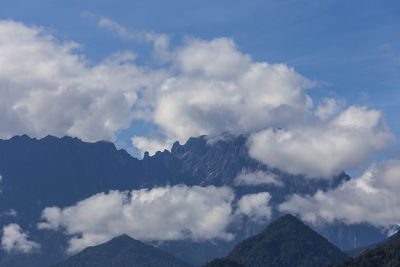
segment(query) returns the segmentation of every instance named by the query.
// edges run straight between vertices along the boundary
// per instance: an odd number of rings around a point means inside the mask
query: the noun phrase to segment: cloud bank
[[[66,234],[72,236],[70,240],[69,252],[74,253],[88,246],[102,243],[116,236],[126,233],[139,240],[155,240],[159,241],[188,239],[196,241],[214,239],[231,240],[234,235],[227,230],[235,215],[232,206],[235,196],[232,190],[226,187],[219,188],[212,186],[204,187],[196,186],[190,187],[181,185],[170,187],[161,187],[150,189],[134,190],[130,192],[111,191],[107,193],[100,193],[79,202],[75,205],[61,209],[57,207],[50,207],[43,210],[42,217],[44,221],[37,226],[41,229],[64,230]],[[268,208],[269,195],[251,196],[240,201],[240,208],[237,214],[243,214],[260,218],[269,218],[270,214]],[[259,207],[263,208],[258,211],[254,209]]]
[[[303,125],[300,127],[293,127],[289,129],[267,129],[253,134],[250,139],[250,148],[249,152],[251,156],[267,164],[272,167],[275,167],[293,174],[300,174],[316,178],[321,177],[326,178],[330,178],[349,168],[361,166],[369,161],[381,151],[385,149],[395,138],[382,120],[382,114],[378,111],[374,110],[370,110],[365,107],[352,106],[326,122],[321,122],[314,125]]]
[[[29,253],[36,250],[40,248],[40,245],[34,241],[28,240],[28,234],[23,231],[18,224],[13,223],[7,225],[3,227],[3,234],[1,242],[2,244],[2,248],[7,252],[12,252],[12,251],[25,253]]]
[[[398,225],[400,222],[400,160],[392,160],[385,162],[372,164],[365,172],[362,176],[345,182],[336,189],[325,192],[319,190],[314,196],[306,196],[294,195],[290,197],[287,202],[280,204],[279,209],[284,212],[288,212],[297,214],[304,220],[315,224],[327,222],[332,223],[336,221],[340,221],[347,224],[368,223],[380,227],[387,227],[390,225]]]

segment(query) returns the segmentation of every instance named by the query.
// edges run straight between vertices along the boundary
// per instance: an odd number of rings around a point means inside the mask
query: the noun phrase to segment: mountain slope
[[[102,267],[123,267],[127,266],[154,267],[189,267],[189,265],[169,254],[163,251],[131,238],[125,234],[100,245],[87,248],[75,255],[54,266],[55,267],[87,267],[91,266]]]
[[[351,258],[341,263],[333,265],[327,265],[330,267],[355,267],[374,266],[391,267],[396,266],[400,266],[400,231],[394,235],[390,237],[386,240],[375,246],[375,248],[367,249],[359,256],[355,258]]]
[[[246,266],[259,267],[265,266],[276,267],[290,267],[301,266],[314,267],[322,266],[329,263],[338,262],[348,257],[348,256],[311,229],[295,217],[291,215],[286,215],[281,217],[272,223],[262,232],[239,243],[226,258]]]
[[[365,251],[374,249],[379,246],[383,246],[389,242],[400,241],[400,231],[399,231],[394,234],[380,242],[371,244],[370,245],[364,246],[347,251],[344,252],[346,253],[352,257],[355,258],[359,256]]]

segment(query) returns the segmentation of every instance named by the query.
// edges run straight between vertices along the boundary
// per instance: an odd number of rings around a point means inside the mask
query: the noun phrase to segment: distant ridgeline
[[[373,246],[369,249],[367,249],[359,256],[355,258],[350,258],[342,263],[329,265],[326,267],[361,267],[374,266],[391,267],[395,267],[400,266],[400,232],[399,232],[380,243]]]
[[[100,192],[107,192],[112,189],[122,191],[159,186],[180,184],[205,186],[209,185],[234,187],[236,197],[259,192],[268,192],[272,195],[270,206],[278,204],[291,194],[312,194],[319,190],[334,188],[349,177],[343,173],[331,181],[323,180],[307,179],[301,176],[293,176],[275,169],[270,169],[265,165],[249,156],[246,144],[247,138],[243,136],[228,138],[208,145],[206,137],[190,138],[184,146],[176,142],[170,151],[158,152],[153,156],[146,156],[140,160],[132,157],[125,150],[117,150],[112,143],[103,141],[94,143],[83,142],[76,138],[66,137],[60,138],[49,136],[42,139],[34,139],[25,135],[14,137],[8,140],[0,140],[0,174],[2,178],[0,182],[0,227],[14,222],[30,233],[29,237],[41,244],[41,249],[35,253],[25,254],[0,250],[0,266],[44,266],[55,263],[66,257],[67,238],[62,232],[38,230],[36,224],[40,219],[42,210],[46,207],[66,207]],[[209,242],[173,241],[160,244],[161,248],[189,263],[200,265],[215,258],[224,256],[240,241],[257,233],[265,226],[244,220],[232,242],[221,241]],[[350,249],[382,240],[384,235],[378,230],[365,225],[351,226],[337,224],[316,230],[342,249]],[[276,175],[284,186],[269,184],[255,186],[236,186],[234,178],[244,170],[249,172],[267,171]],[[277,218],[278,214],[274,211],[273,218]]]

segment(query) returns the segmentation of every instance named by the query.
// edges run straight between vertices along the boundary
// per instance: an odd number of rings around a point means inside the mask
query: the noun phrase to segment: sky
[[[293,195],[277,207],[282,212],[290,212],[311,223],[342,221],[350,224],[366,222],[379,227],[398,224],[400,220],[399,197],[400,162],[398,153],[400,82],[400,2],[392,0],[316,1],[306,0],[252,1],[194,1],[118,0],[112,1],[0,0],[0,138],[6,139],[19,134],[40,138],[49,134],[57,136],[76,136],[86,141],[109,140],[138,158],[146,151],[154,152],[170,147],[175,140],[183,143],[191,136],[208,135],[210,143],[231,135],[247,134],[250,156],[268,165],[293,174],[315,179],[330,179],[344,170],[354,178],[335,189],[310,196]],[[110,238],[112,226],[107,218],[118,217],[124,232],[145,233],[142,239],[160,239],[167,230],[171,239],[181,239],[182,231],[199,219],[192,212],[192,205],[200,206],[205,216],[215,220],[190,230],[194,239],[220,238],[228,241],[232,236],[224,230],[236,217],[246,215],[260,221],[271,216],[270,197],[268,191],[245,196],[232,206],[235,195],[232,188],[200,187],[181,186],[136,190],[130,193],[114,191],[94,195],[70,207],[45,208],[39,227],[43,229],[66,229],[80,238],[71,239],[70,251],[76,251],[90,244],[97,244]],[[134,208],[143,211],[164,210],[168,213],[184,209],[187,221],[174,221],[162,228],[151,223],[160,221],[158,213],[149,214],[150,220],[134,225],[124,214]],[[38,245],[27,240],[26,235],[18,225],[11,224],[2,230],[8,237],[1,243],[9,251],[17,241],[23,251],[37,250]],[[275,175],[262,172],[251,173],[243,172],[234,179],[238,185],[258,186],[264,184],[283,185]],[[113,214],[103,213],[97,219],[77,216],[104,204],[108,204]],[[187,203],[194,195],[201,203]],[[83,221],[70,221],[71,214]],[[176,196],[184,206],[176,206]]]

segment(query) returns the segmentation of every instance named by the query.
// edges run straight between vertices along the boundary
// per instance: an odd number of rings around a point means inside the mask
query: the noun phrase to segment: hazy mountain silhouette
[[[361,267],[374,266],[391,267],[400,266],[400,232],[398,232],[392,236],[375,246],[375,248],[367,248],[362,254],[355,258],[351,258],[341,263],[337,264],[327,265],[330,267]]]
[[[180,267],[189,267],[190,265],[161,250],[145,244],[126,235],[121,235],[103,244],[86,248],[82,251],[55,265],[52,267],[89,267],[93,266],[100,267]]]

